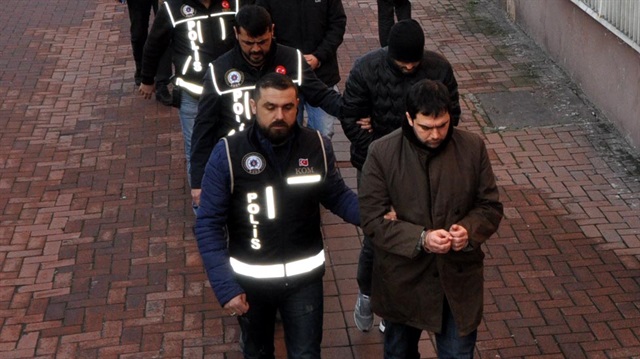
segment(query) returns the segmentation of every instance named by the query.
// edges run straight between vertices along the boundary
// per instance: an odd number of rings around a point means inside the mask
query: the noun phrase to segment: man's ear
[[[407,112],[405,112],[406,117],[408,122],[411,127],[413,127],[414,123],[413,125],[413,120],[411,118],[409,113]]]
[[[233,27],[236,40],[240,40],[238,38],[239,30],[237,26],[235,26]]]
[[[257,114],[257,104],[254,99],[251,98],[250,101],[250,106],[252,114],[255,115]]]

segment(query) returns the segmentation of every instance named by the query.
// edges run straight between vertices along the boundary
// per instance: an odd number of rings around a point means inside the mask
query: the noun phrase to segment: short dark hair
[[[256,5],[246,5],[241,7],[235,17],[236,29],[239,33],[240,28],[244,29],[250,37],[258,37],[264,34],[272,28],[272,20],[268,11],[263,7]]]
[[[253,100],[257,102],[261,98],[261,89],[273,88],[279,90],[286,90],[290,88],[294,88],[297,97],[298,93],[298,89],[292,80],[288,76],[274,72],[265,75],[260,78],[256,83],[255,88],[252,95]]]
[[[414,84],[405,96],[405,101],[406,109],[411,119],[415,119],[418,113],[427,116],[433,116],[437,117],[450,112],[450,95],[448,89],[442,82],[425,79]]]

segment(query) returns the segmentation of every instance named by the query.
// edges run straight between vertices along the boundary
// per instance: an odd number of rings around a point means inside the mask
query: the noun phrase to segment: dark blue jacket
[[[229,159],[237,157],[228,153],[228,148],[237,148],[233,141],[249,141],[258,154],[264,157],[268,166],[278,166],[279,161],[276,157],[271,144],[253,125],[247,130],[226,138],[216,145],[207,164],[202,183],[202,194],[195,227],[195,232],[203,262],[212,287],[219,303],[223,305],[245,291],[240,282],[244,283],[233,270],[230,263],[230,256],[243,258],[245,262],[250,260],[251,253],[241,246],[235,245],[229,246],[227,241],[234,241],[227,235],[235,229],[227,230],[227,226],[232,224],[228,220],[231,213],[246,208],[231,208],[233,193],[232,183],[238,178],[239,174],[234,172],[232,182]],[[356,225],[360,224],[357,196],[345,184],[336,166],[336,161],[330,141],[323,137],[321,141],[316,141],[315,146],[323,144],[326,157],[326,171],[322,181],[313,197],[316,198],[315,206],[322,205],[348,222]],[[293,245],[282,245],[280,253],[269,252],[270,258],[293,258],[296,254],[287,252],[295,249],[301,241],[314,241],[303,247],[312,246],[322,248],[322,238],[318,236],[310,236],[303,238],[289,234],[290,238],[279,238],[284,244],[288,241]],[[309,133],[316,132],[305,128],[299,128],[296,123],[293,137],[285,147],[289,153],[283,158],[296,157],[296,149],[304,148],[304,152],[313,151],[323,151],[323,149],[309,149],[309,144],[314,142],[301,140],[301,136],[308,139]],[[279,213],[279,217],[286,218],[295,212],[296,208],[287,208],[288,213]],[[312,274],[316,276],[324,273],[324,265]],[[253,262],[260,264],[265,263],[265,258],[259,257]],[[277,168],[280,174],[290,172],[288,168]],[[309,218],[310,223],[319,223],[319,218]],[[229,247],[242,252],[230,254]],[[281,174],[279,180],[285,181],[285,176]],[[299,212],[308,211],[306,207]],[[303,276],[298,282],[308,277]],[[224,141],[230,141],[228,146]],[[286,225],[287,221],[281,222]]]

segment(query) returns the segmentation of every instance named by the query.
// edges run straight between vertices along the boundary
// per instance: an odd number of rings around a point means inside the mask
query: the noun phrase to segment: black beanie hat
[[[390,30],[388,41],[388,52],[390,57],[395,60],[403,62],[418,62],[423,58],[425,40],[423,30],[418,22],[412,19],[408,19],[397,22]]]

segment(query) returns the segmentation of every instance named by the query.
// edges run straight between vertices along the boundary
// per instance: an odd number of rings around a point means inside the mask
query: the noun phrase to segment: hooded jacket
[[[343,98],[345,108],[353,108],[366,113],[371,119],[372,133],[362,130],[356,122],[360,118],[346,115],[340,120],[345,134],[351,142],[351,162],[356,169],[361,170],[367,155],[367,151],[371,142],[388,134],[401,126],[402,122],[406,122],[404,98],[408,90],[417,82],[424,79],[436,80],[441,82],[448,88],[451,98],[451,107],[449,111],[454,127],[458,124],[461,112],[459,101],[458,86],[451,66],[447,60],[441,55],[431,51],[425,51],[423,58],[417,70],[410,74],[403,74],[388,54],[388,48],[384,47],[368,53],[356,60],[347,80]]]
[[[481,246],[497,229],[503,214],[495,178],[482,137],[467,131],[451,128],[449,138],[434,151],[421,144],[405,119],[402,128],[372,143],[363,169],[359,197],[363,232],[370,237],[374,247],[372,294],[372,307],[374,312],[387,320],[438,333],[441,329],[444,299],[448,301],[460,335],[467,335],[478,327],[483,313],[483,253]],[[426,253],[420,245],[420,237],[423,230],[449,229],[455,223],[467,228],[470,247],[462,251],[451,251],[445,254]],[[393,206],[398,220],[387,220],[383,217]]]

